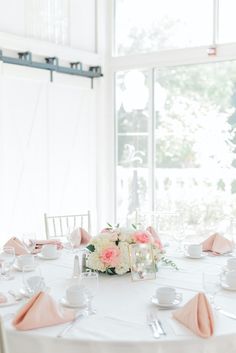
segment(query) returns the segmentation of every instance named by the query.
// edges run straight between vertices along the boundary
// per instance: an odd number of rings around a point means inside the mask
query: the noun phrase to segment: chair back
[[[7,341],[6,338],[5,332],[4,325],[2,318],[0,316],[0,353],[8,353]]]
[[[90,235],[91,227],[90,211],[85,212],[87,213],[83,213],[75,215],[68,215],[52,216],[48,216],[45,212],[44,217],[45,227],[46,237],[47,239],[61,237],[65,237],[68,235],[69,229],[72,229],[77,227],[81,227],[85,229]]]

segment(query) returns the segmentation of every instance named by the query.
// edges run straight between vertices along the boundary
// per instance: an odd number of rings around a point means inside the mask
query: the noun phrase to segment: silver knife
[[[217,309],[217,311],[223,315],[232,319],[236,320],[236,315],[228,312],[222,309]]]
[[[155,319],[154,322],[158,331],[160,335],[166,335],[166,333],[160,320],[159,319]]]
[[[75,317],[64,329],[57,334],[57,338],[62,338],[74,325],[78,320],[79,319],[85,316],[87,316],[87,313],[83,312],[85,313],[81,313],[75,316]]]

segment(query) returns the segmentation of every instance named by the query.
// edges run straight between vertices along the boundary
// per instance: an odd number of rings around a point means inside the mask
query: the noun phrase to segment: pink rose
[[[104,263],[113,267],[117,266],[118,262],[119,264],[120,249],[117,247],[109,247],[107,248],[101,252],[100,257],[101,261]]]
[[[149,232],[145,231],[137,231],[133,234],[133,238],[136,243],[150,243],[152,239],[151,234]]]

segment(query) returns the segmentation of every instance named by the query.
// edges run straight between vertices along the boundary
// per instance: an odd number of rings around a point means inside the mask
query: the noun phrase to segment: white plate
[[[49,260],[55,260],[59,258],[61,254],[58,252],[59,253],[55,256],[47,257],[42,254],[43,253],[38,253],[37,255],[40,259]]]
[[[207,255],[208,257],[208,254],[202,253],[200,257],[194,257],[186,253],[185,252],[184,256],[191,259],[197,260],[205,258]]]
[[[3,307],[5,307],[13,305],[19,304],[19,301],[17,301],[13,298],[14,297],[10,295],[6,295],[7,299],[7,302],[1,303],[0,304],[0,308]]]
[[[174,302],[167,304],[163,304],[159,303],[158,298],[155,296],[154,295],[151,299],[151,302],[156,305],[162,308],[173,308],[179,305],[182,301],[183,300],[182,297],[176,298],[174,301]]]
[[[74,305],[69,303],[65,297],[63,297],[62,299],[61,297],[60,303],[64,306],[70,308],[82,308],[87,306],[87,303],[82,304],[78,305]]]
[[[29,272],[34,271],[37,266],[36,264],[34,265],[31,267],[30,268],[27,264],[27,272]],[[24,269],[20,267],[15,263],[13,266],[13,268],[17,270],[18,271],[22,272],[23,270]]]
[[[230,291],[236,291],[236,286],[234,287],[229,286],[226,282],[222,281],[221,284],[222,288]]]

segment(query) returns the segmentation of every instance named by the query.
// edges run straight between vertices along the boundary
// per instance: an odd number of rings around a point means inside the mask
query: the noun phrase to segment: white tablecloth
[[[154,307],[150,299],[158,286],[167,285],[175,286],[179,292],[183,292],[183,304],[191,298],[198,292],[202,290],[202,272],[207,269],[221,267],[227,262],[227,257],[214,257],[210,256],[199,260],[192,260],[176,256],[172,258],[181,268],[178,272],[162,266],[159,270],[156,280],[133,282],[130,275],[120,276],[99,275],[99,290],[94,302],[98,314],[79,320],[63,339],[59,339],[55,336],[62,330],[65,325],[60,325],[24,332],[16,331],[11,325],[11,321],[8,314],[16,312],[22,304],[0,308],[0,313],[4,318],[9,343],[10,353],[47,353],[52,352],[63,353],[153,353],[201,353],[220,353],[224,352],[231,353],[236,352],[236,321],[223,316],[215,311],[215,322],[216,326],[214,336],[209,339],[203,339],[198,337],[172,318],[172,310],[159,310],[159,316],[167,332],[167,336],[163,336],[158,340],[154,339],[150,328],[146,322],[146,315],[148,310]],[[47,284],[51,289],[50,294],[58,301],[64,296],[66,287],[70,285],[73,263],[73,255],[64,250],[60,259],[51,261],[39,260],[42,272]],[[221,289],[216,298],[216,303],[236,315],[236,293]],[[17,290],[22,287],[22,273],[16,271],[14,281],[0,281],[1,291],[6,293],[9,288]]]

